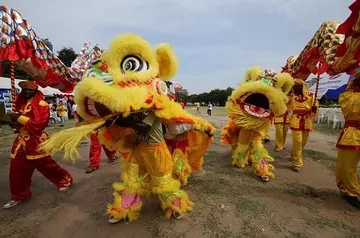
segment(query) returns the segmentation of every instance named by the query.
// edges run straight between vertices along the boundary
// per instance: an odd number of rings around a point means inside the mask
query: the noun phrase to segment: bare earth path
[[[281,153],[273,153],[273,141],[267,145],[269,151],[276,159],[275,165],[277,178],[269,183],[263,183],[251,175],[249,169],[241,170],[231,167],[229,147],[220,143],[220,130],[227,120],[224,115],[216,115],[207,117],[218,129],[215,139],[205,158],[204,172],[193,175],[185,188],[196,203],[194,211],[180,221],[166,220],[163,216],[156,198],[146,200],[139,220],[129,224],[108,225],[105,214],[106,204],[111,201],[111,184],[119,179],[120,169],[119,164],[107,164],[104,155],[100,170],[88,175],[83,172],[87,165],[88,145],[83,145],[80,150],[83,159],[74,164],[62,160],[61,154],[54,158],[72,173],[76,183],[71,189],[63,193],[59,193],[52,184],[36,173],[33,179],[33,196],[29,201],[9,210],[0,210],[0,237],[42,237],[47,238],[74,237],[78,238],[87,237],[224,237],[360,237],[360,212],[345,204],[338,194],[332,169],[335,163],[336,152],[334,145],[337,137],[316,132],[312,134],[306,150],[305,168],[301,173],[295,173],[290,170],[290,159],[291,138],[289,133],[287,150]],[[3,149],[0,144],[0,204],[4,204],[9,199],[8,176],[8,148]],[[0,135],[2,141],[12,141],[13,135]]]

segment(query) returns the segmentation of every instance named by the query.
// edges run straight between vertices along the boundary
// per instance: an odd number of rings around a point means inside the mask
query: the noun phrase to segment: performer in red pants
[[[90,148],[89,161],[90,163],[88,168],[85,173],[91,173],[98,169],[100,165],[101,149],[103,148],[108,158],[108,162],[110,163],[114,162],[117,158],[117,152],[108,150],[106,147],[101,145],[97,137],[98,135],[98,131],[94,131],[91,135],[91,143]]]
[[[44,130],[46,128],[50,115],[49,105],[43,99],[43,94],[38,89],[38,85],[31,81],[23,81],[18,84],[22,90],[16,101],[16,109],[17,113],[11,115],[12,122],[11,126],[16,129],[18,135],[13,144],[11,151],[10,173],[9,178],[11,194],[11,200],[2,207],[5,209],[13,207],[31,196],[31,192],[30,188],[32,176],[35,170],[37,170],[62,191],[67,190],[72,183],[72,176],[64,169],[59,166],[49,155],[37,150],[38,145],[43,141],[47,140],[48,136]]]

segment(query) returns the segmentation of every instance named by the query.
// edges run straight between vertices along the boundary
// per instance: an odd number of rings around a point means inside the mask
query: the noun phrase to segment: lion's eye
[[[129,55],[129,56],[124,57],[120,65],[121,70],[123,73],[128,72],[135,72],[144,71],[149,69],[149,66],[147,62],[141,59],[137,56],[133,55]]]

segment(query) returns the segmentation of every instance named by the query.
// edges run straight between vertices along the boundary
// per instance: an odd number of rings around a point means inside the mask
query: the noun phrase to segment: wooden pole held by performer
[[[321,66],[321,62],[319,62],[319,65],[317,67],[318,70],[317,71],[316,86],[314,95],[313,106],[317,105],[316,104],[317,97],[318,93],[319,82],[321,78],[320,77],[319,69]]]
[[[16,99],[16,94],[15,77],[15,65],[14,61],[10,61],[10,70],[11,86],[11,93],[12,109],[12,113],[16,113],[16,107],[15,103]]]

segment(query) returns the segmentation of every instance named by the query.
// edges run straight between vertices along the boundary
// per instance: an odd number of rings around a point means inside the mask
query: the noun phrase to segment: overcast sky
[[[312,37],[323,21],[332,20],[343,22],[350,14],[348,7],[355,0],[131,0],[127,1],[119,0],[63,0],[59,1],[41,0],[2,0],[0,4],[18,10],[41,38],[49,38],[57,51],[64,46],[73,47],[77,52],[85,41],[97,43],[102,47],[107,48],[112,38],[117,34],[128,32],[140,34],[153,45],[163,42],[171,43],[180,61],[180,70],[174,79],[181,83],[192,93],[197,93],[217,88],[235,87],[242,80],[245,70],[254,65],[259,65],[263,68],[279,71],[284,64],[288,56],[298,54]]]

